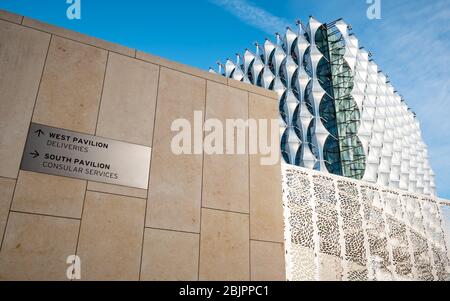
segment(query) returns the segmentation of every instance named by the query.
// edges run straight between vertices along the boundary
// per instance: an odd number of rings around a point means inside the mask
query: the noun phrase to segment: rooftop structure
[[[435,195],[436,191],[434,175],[429,163],[427,148],[421,137],[420,126],[415,114],[391,84],[388,78],[371,58],[371,54],[360,46],[358,39],[351,32],[351,27],[341,19],[328,23],[322,23],[310,16],[309,24],[305,25],[299,21],[295,30],[288,27],[283,35],[277,33],[275,44],[267,38],[263,45],[256,43],[256,52],[246,49],[243,56],[237,54],[236,62],[227,58],[225,64],[219,63],[219,71],[209,71],[222,74],[226,77],[276,91],[280,101],[279,105],[281,125],[281,146],[283,158],[286,163],[319,171],[427,195]]]

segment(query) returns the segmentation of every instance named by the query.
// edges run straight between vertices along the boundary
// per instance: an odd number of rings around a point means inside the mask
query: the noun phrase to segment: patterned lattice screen
[[[283,194],[286,224],[287,274],[288,280],[360,280],[449,280],[450,274],[448,255],[440,202],[435,198],[340,177],[313,171],[283,163]]]

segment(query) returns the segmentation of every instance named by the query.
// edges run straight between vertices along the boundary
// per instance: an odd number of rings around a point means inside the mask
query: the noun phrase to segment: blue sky
[[[291,0],[284,1],[252,0],[140,1],[136,0],[120,1],[97,0],[93,1],[81,0],[82,20],[68,20],[66,16],[67,5],[65,0],[0,0],[0,8],[4,9],[87,34],[135,48],[173,60],[205,69],[215,64],[218,59],[225,59],[246,48],[252,48],[255,41],[263,42],[265,37],[272,38],[275,31],[282,31],[287,24],[292,26],[297,18],[307,21],[309,15],[313,15],[321,21],[326,22],[342,17],[353,26],[353,31],[362,45],[373,53],[375,60],[410,106],[417,114],[422,126],[423,136],[428,146],[431,164],[437,175],[438,196],[450,199],[450,89],[450,0],[381,0],[382,20],[369,20],[366,15],[368,5],[365,0]]]

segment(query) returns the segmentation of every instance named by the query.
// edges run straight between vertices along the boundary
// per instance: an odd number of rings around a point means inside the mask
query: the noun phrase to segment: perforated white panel
[[[287,280],[348,280],[353,281],[376,280],[450,280],[449,262],[445,235],[443,229],[441,206],[446,206],[436,198],[364,182],[326,174],[283,163],[283,195],[286,225],[285,232],[287,255]]]

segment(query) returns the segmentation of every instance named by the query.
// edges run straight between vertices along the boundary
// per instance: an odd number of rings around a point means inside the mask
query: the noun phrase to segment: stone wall
[[[195,110],[204,112],[205,118],[278,118],[278,97],[272,92],[211,74],[138,51],[86,36],[0,10],[0,253],[0,280],[66,280],[67,256],[80,255],[82,280],[285,280],[283,221],[280,166],[261,166],[258,155],[213,156],[203,155],[174,155],[170,149],[172,121],[177,118],[192,120]],[[28,130],[31,122],[152,147],[148,190],[120,186],[22,171],[19,167]]]

